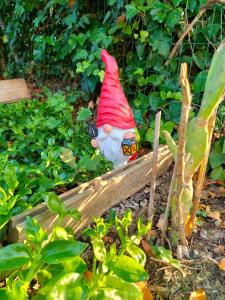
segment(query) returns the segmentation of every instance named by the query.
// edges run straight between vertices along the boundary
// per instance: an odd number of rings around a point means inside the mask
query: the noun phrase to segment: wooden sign
[[[31,95],[27,85],[24,79],[14,79],[10,80],[0,80],[0,103],[9,103],[13,102],[26,98],[31,98]]]

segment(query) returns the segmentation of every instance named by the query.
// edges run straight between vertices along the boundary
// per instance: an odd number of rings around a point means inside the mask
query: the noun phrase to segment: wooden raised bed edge
[[[109,172],[77,187],[59,196],[64,200],[66,208],[76,208],[81,212],[82,218],[80,222],[75,223],[71,218],[67,218],[64,223],[65,226],[70,225],[75,232],[92,222],[94,216],[100,216],[110,208],[134,194],[143,188],[145,185],[150,183],[150,178],[153,155],[152,152],[140,158],[117,170]],[[49,232],[57,219],[55,215],[47,207],[44,202],[31,210],[18,215],[12,218],[9,227],[8,241],[11,242],[24,241],[25,225],[26,216],[30,216],[36,218],[40,223],[43,228]],[[173,158],[168,149],[167,146],[160,146],[159,150],[157,170],[157,177],[158,177],[165,173],[173,162]]]
[[[10,103],[27,98],[30,98],[31,96],[30,92],[24,79],[12,79],[10,80],[0,80],[0,103]]]

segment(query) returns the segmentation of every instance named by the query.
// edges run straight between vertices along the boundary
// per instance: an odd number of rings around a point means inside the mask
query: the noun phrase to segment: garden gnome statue
[[[99,147],[101,152],[107,159],[113,163],[114,169],[126,164],[129,160],[134,159],[137,154],[136,151],[136,142],[135,127],[136,127],[132,111],[129,105],[119,80],[118,67],[115,58],[110,55],[104,48],[101,53],[101,58],[105,65],[105,73],[100,95],[96,121],[96,125],[98,132],[97,138],[91,140],[92,146],[96,148]]]

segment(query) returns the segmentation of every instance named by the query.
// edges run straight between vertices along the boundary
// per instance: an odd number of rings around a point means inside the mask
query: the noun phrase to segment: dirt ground
[[[190,293],[200,288],[204,289],[208,300],[225,300],[225,272],[218,267],[217,262],[221,260],[225,255],[225,229],[219,227],[218,222],[218,218],[222,219],[225,225],[225,196],[224,187],[219,183],[206,180],[201,201],[201,207],[197,221],[198,225],[195,229],[189,242],[190,258],[180,262],[182,263],[181,269],[177,269],[167,264],[153,261],[149,258],[146,266],[149,272],[149,286],[153,293],[156,299],[189,299]],[[121,217],[126,209],[131,208],[135,221],[140,215],[144,216],[147,215],[147,209],[149,201],[149,193],[150,189],[147,185],[145,188],[133,196],[121,202],[119,206],[113,207]],[[161,215],[165,210],[172,173],[172,167],[169,171],[157,180],[156,195],[156,213],[154,220],[153,229],[158,237],[162,234],[156,225]],[[135,232],[135,222],[131,230]]]

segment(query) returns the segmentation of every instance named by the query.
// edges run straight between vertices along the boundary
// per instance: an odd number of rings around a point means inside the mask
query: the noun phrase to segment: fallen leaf
[[[158,222],[156,226],[158,228],[162,231],[162,230],[164,226],[165,218],[165,214],[160,214],[160,217]]]
[[[213,199],[217,196],[216,193],[213,192],[209,190],[208,193],[209,197],[213,198]]]
[[[225,246],[221,245],[219,245],[215,247],[213,251],[217,254],[223,254],[225,249]]]
[[[219,268],[223,270],[224,272],[225,270],[225,258],[221,259],[218,263]]]
[[[106,235],[101,239],[105,242],[107,242],[111,244],[113,243],[113,239],[110,237]]]
[[[154,254],[151,249],[150,244],[149,246],[148,242],[143,239],[142,238],[141,243],[143,248],[145,252],[148,256],[154,256]]]
[[[201,288],[202,289],[199,289],[195,291],[193,291],[190,295],[189,300],[204,300],[208,299],[206,297],[205,290]]]
[[[221,192],[224,196],[225,194],[225,188],[223,187],[219,187],[220,194]]]
[[[220,213],[217,211],[211,211],[210,206],[207,206],[206,209],[206,214],[209,218],[217,220],[220,220]]]
[[[219,226],[220,228],[225,229],[225,219],[224,222],[223,220]]]
[[[138,283],[134,283],[141,289],[143,296],[143,300],[153,300],[153,297],[150,290],[149,289],[147,285],[147,282],[136,282]]]
[[[225,183],[221,180],[215,180],[207,179],[206,181],[205,179],[204,186],[205,186],[213,184],[219,185],[223,185]]]
[[[124,22],[125,24],[126,18],[125,14],[123,14],[117,18],[116,25],[119,26],[123,24]]]
[[[85,278],[87,282],[91,282],[92,278],[92,272],[87,270],[88,271],[86,271],[83,273],[84,277]]]

